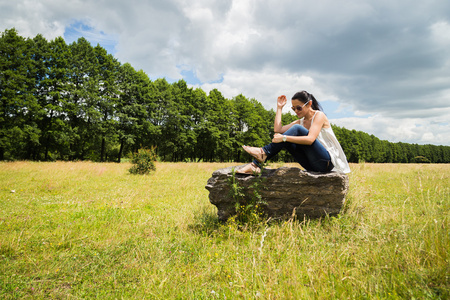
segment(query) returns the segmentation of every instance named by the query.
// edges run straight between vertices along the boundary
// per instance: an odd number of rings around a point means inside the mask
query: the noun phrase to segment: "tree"
[[[36,101],[33,94],[33,90],[34,78],[27,72],[33,68],[32,61],[27,50],[30,43],[18,35],[15,29],[5,30],[0,39],[0,98],[1,102],[0,111],[0,160],[4,160],[6,151],[8,151],[11,157],[21,157],[22,143],[24,138],[28,135],[28,140],[37,141],[34,136],[36,132],[34,127],[26,124],[30,117],[31,112],[27,108],[36,107]]]
[[[270,121],[270,114],[265,110],[261,104],[254,99],[249,100],[241,94],[234,98],[233,101],[236,114],[236,141],[238,145],[237,150],[238,148],[235,158],[238,162],[242,160],[241,156],[242,152],[240,145],[244,145],[263,146],[271,141],[270,135],[273,125]]]
[[[170,109],[167,113],[168,117],[166,125],[165,131],[170,143],[173,147],[172,156],[172,161],[183,161],[194,152],[195,144],[195,136],[193,115],[197,115],[196,110],[193,104],[194,98],[194,94],[192,88],[188,88],[186,83],[184,80],[180,80],[172,84],[172,98],[170,102]]]
[[[73,154],[72,159],[85,159],[89,155],[89,159],[95,159],[95,156],[91,157],[90,149],[94,140],[94,136],[98,128],[99,119],[101,118],[100,112],[96,110],[95,105],[99,100],[99,86],[98,73],[96,67],[98,64],[97,59],[92,46],[85,38],[79,38],[77,42],[72,43],[69,47],[71,51],[70,70],[70,84],[69,97],[65,107],[68,114],[68,120],[74,134],[72,137],[71,150]]]
[[[40,139],[40,143],[44,152],[44,160],[50,159],[50,153],[57,152],[60,159],[68,158],[70,154],[71,129],[67,122],[67,116],[65,108],[65,104],[67,103],[70,89],[68,69],[70,68],[70,50],[63,38],[59,37],[47,44],[47,50],[44,56],[45,75],[41,79],[39,85],[40,91],[39,100],[41,108],[41,119],[40,126],[42,133]]]
[[[216,145],[211,153],[214,151],[214,157],[220,161],[226,161],[231,160],[234,152],[237,146],[235,138],[236,132],[235,133],[236,127],[233,121],[233,106],[232,102],[224,97],[221,92],[214,88],[209,94],[208,99],[209,99],[208,103],[210,106],[208,110],[209,114],[209,123],[214,129],[211,135],[214,140],[212,145]]]
[[[224,161],[229,159],[231,155],[233,144],[233,126],[231,122],[232,108],[230,101],[225,98],[217,89],[212,89],[206,98],[203,92],[200,99],[204,99],[200,105],[200,109],[203,113],[202,118],[199,119],[196,125],[196,133],[197,139],[196,152],[198,155],[198,160],[211,161],[217,160]]]
[[[43,86],[43,82],[47,76],[47,69],[46,64],[49,50],[48,47],[48,42],[42,35],[38,35],[33,39],[27,39],[27,45],[28,56],[32,60],[28,66],[29,88],[29,93],[33,95],[34,99],[27,104],[28,118],[25,122],[24,129],[27,133],[24,143],[25,147],[24,152],[22,157],[26,159],[38,159],[39,157],[41,144],[40,137],[43,131],[41,124],[44,115],[44,111],[42,105],[47,96],[47,92]]]
[[[120,92],[119,100],[116,111],[117,124],[116,129],[120,145],[117,161],[120,162],[126,146],[137,145],[135,148],[139,148],[139,146],[136,142],[143,133],[144,124],[143,123],[147,118],[147,112],[144,97],[146,97],[143,82],[149,83],[149,80],[143,71],[136,72],[135,70],[130,64],[126,63],[120,69],[118,80]]]
[[[98,64],[95,66],[99,81],[98,88],[98,97],[95,97],[95,108],[99,114],[99,118],[96,120],[99,122],[97,135],[100,140],[100,161],[104,161],[107,160],[107,142],[113,143],[117,140],[116,129],[117,121],[115,118],[116,110],[119,100],[118,74],[120,69],[120,63],[101,46],[97,45],[94,49],[94,53],[96,58],[95,62]]]

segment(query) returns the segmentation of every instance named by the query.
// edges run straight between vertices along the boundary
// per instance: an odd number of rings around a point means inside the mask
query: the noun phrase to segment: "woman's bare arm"
[[[324,113],[320,112],[314,117],[314,122],[311,127],[307,136],[287,136],[286,141],[297,144],[311,145],[317,138],[324,124],[327,119]],[[283,135],[279,133],[276,133],[273,138],[272,142],[277,143],[282,143]],[[296,123],[297,121],[283,127],[290,127]],[[280,133],[284,133],[284,131]]]

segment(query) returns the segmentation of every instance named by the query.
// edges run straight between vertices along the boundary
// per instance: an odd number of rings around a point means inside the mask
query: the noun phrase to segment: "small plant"
[[[143,148],[139,149],[138,152],[132,154],[131,161],[133,165],[128,171],[132,174],[147,174],[151,171],[155,171],[156,169],[154,162],[157,158],[156,151],[155,152],[156,147],[153,147],[149,149]]]
[[[239,185],[236,179],[234,168],[232,171],[232,175],[229,180],[230,189],[230,195],[235,201],[236,216],[232,220],[240,225],[245,225],[256,226],[262,223],[264,216],[264,207],[267,203],[263,201],[260,192],[262,185],[263,179],[260,175],[263,173],[255,174],[255,180],[247,189]]]
[[[418,163],[431,163],[431,161],[427,158],[423,156],[416,156],[413,161],[413,162]]]

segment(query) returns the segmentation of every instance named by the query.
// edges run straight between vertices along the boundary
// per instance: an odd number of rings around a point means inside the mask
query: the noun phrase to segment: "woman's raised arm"
[[[281,131],[283,126],[282,125],[282,110],[285,105],[287,102],[286,96],[284,95],[282,95],[278,97],[277,102],[277,109],[275,118],[274,123],[274,132],[277,133],[281,133],[285,131]]]

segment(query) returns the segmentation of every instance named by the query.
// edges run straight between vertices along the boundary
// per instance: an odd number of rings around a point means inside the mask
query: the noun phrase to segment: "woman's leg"
[[[267,155],[267,160],[271,158],[284,148],[289,152],[300,165],[308,171],[325,172],[329,172],[333,167],[328,151],[323,146],[319,141],[315,140],[311,145],[303,145],[286,142],[278,143],[272,143],[263,147],[263,149]],[[309,131],[301,125],[294,125],[283,134],[290,136],[304,136],[308,135]]]

